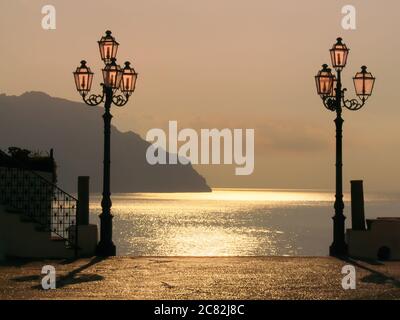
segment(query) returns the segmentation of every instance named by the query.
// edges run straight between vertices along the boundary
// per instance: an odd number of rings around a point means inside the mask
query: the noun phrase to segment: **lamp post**
[[[332,64],[333,68],[337,71],[335,76],[325,63],[315,77],[316,82],[317,92],[322,99],[324,105],[327,109],[336,113],[335,126],[336,124],[336,188],[334,208],[335,212],[333,219],[333,242],[330,247],[330,256],[342,256],[347,254],[347,245],[345,239],[345,217],[343,213],[344,208],[343,195],[342,152],[342,131],[343,123],[342,112],[344,108],[354,111],[361,109],[365,104],[366,100],[371,96],[375,82],[375,78],[367,71],[367,67],[361,66],[361,72],[357,72],[353,80],[356,93],[359,99],[345,99],[346,88],[342,88],[341,72],[346,65],[349,50],[340,37],[330,51]]]
[[[112,116],[110,112],[112,104],[118,107],[123,107],[128,101],[135,89],[137,74],[131,66],[129,62],[125,62],[125,67],[122,69],[116,62],[116,56],[119,44],[112,35],[111,31],[106,31],[106,35],[98,41],[101,57],[106,66],[102,69],[103,78],[102,91],[100,95],[94,94],[88,95],[91,89],[93,77],[93,73],[83,60],[74,73],[75,82],[77,90],[86,104],[92,106],[97,106],[104,102],[104,106],[105,112],[103,116],[104,122],[104,150],[103,173],[102,211],[100,218],[101,225],[100,230],[100,241],[95,252],[99,256],[116,256],[116,248],[112,240],[112,217],[111,210],[112,204],[110,186],[110,138],[111,122]],[[122,94],[116,94],[119,89]]]

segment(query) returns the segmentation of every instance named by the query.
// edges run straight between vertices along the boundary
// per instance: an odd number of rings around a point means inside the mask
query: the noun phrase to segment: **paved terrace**
[[[116,257],[107,259],[92,258],[73,261],[35,261],[17,260],[0,263],[0,299],[387,299],[400,298],[400,262],[378,263],[369,263],[358,261],[351,261],[357,272],[357,290],[343,290],[341,284],[342,278],[341,269],[347,262],[328,257],[138,257]],[[47,264],[55,265],[57,272],[57,290],[44,291],[41,287],[41,267]]]

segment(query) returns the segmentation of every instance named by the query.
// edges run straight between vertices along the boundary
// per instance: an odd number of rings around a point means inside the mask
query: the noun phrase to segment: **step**
[[[0,241],[6,245],[6,251],[8,255],[21,257],[34,258],[73,258],[74,254],[74,250],[68,249],[66,245],[65,241],[52,241],[50,233],[38,231],[38,224],[33,222],[21,222],[21,216],[6,212],[5,212],[4,207],[0,205]]]

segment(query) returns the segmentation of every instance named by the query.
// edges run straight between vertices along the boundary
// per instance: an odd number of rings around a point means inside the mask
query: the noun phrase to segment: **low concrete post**
[[[79,176],[78,179],[78,197],[77,216],[76,220],[77,226],[73,228],[73,232],[77,231],[77,240],[79,249],[77,253],[78,253],[79,257],[87,257],[94,256],[95,252],[98,242],[98,230],[96,224],[89,224],[89,177],[85,176]]]
[[[1,239],[0,242],[0,261],[2,261],[6,260],[6,255],[5,244]]]
[[[356,180],[351,182],[351,204],[352,226],[352,230],[366,230],[365,223],[364,201],[363,186],[363,180]]]
[[[77,225],[80,226],[85,226],[89,225],[89,177],[87,176],[79,176],[78,179],[78,197],[77,220]]]

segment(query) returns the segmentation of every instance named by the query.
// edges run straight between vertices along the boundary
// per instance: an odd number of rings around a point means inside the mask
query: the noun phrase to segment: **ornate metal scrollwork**
[[[343,91],[342,100],[343,106],[352,111],[356,111],[360,109],[364,106],[366,99],[363,99],[360,103],[360,101],[354,98],[345,100],[344,95],[345,97],[345,92],[347,91],[346,87]]]
[[[322,98],[324,106],[329,110],[331,111],[335,111],[336,109],[336,99],[335,99],[331,97],[324,97]]]
[[[89,97],[83,96],[83,99],[85,103],[91,106],[96,106],[103,102],[105,96],[103,92],[103,95],[99,95],[91,94]]]
[[[343,106],[352,111],[356,111],[360,109],[364,106],[365,102],[365,100],[361,101],[361,102],[354,98],[355,99],[345,100],[343,98]]]
[[[121,107],[125,105],[128,101],[129,100],[128,96],[120,95],[114,95],[112,99],[113,104],[119,107]]]
[[[356,111],[360,109],[365,105],[366,99],[364,99],[360,101],[354,98],[355,99],[349,99],[345,100],[345,97],[344,99],[346,89],[344,89],[342,93],[341,105],[340,108],[344,107],[352,111]],[[331,111],[335,111],[336,109],[336,103],[337,103],[335,98],[327,96],[323,97],[322,96],[323,103],[326,108]]]
[[[103,102],[105,100],[106,96],[106,92],[104,91],[102,95],[91,94],[90,96],[83,96],[83,99],[85,103],[91,106],[97,106]],[[120,107],[125,106],[129,99],[129,96],[123,95],[113,95],[112,98],[112,103],[117,106]]]

